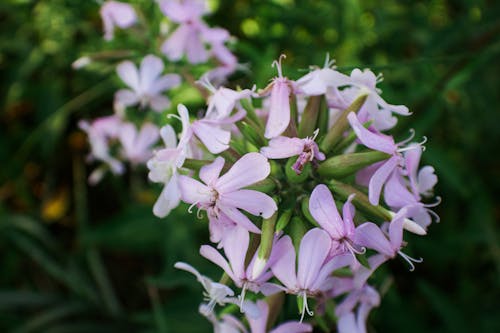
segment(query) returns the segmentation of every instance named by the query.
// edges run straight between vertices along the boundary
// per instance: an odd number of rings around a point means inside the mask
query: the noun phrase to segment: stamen
[[[312,141],[313,140],[314,142],[319,133],[319,128],[317,128],[313,133]]]
[[[175,118],[182,122],[182,120],[180,116],[176,114],[169,114],[168,113],[167,118]]]
[[[301,296],[303,297],[303,301],[301,317],[300,322],[302,324],[306,311],[309,316],[313,316],[314,314],[314,312],[309,310],[308,304],[307,301],[307,296],[306,291],[303,291]]]
[[[439,205],[441,203],[442,199],[439,195],[438,197],[437,195],[436,200],[434,203],[423,204],[424,207],[429,208],[435,207]]]
[[[243,285],[242,291],[240,296],[237,297],[240,299],[240,312],[243,313],[243,305],[246,293],[247,286],[247,282],[246,281]]]
[[[384,74],[380,73],[376,76],[376,83],[378,83],[382,82],[384,78],[383,79],[383,75]]]
[[[204,87],[208,90],[213,94],[217,91],[215,90],[217,90],[209,80],[209,78],[205,75],[201,77],[200,80],[194,82]]]
[[[399,145],[403,145],[407,143],[413,139],[415,135],[415,130],[412,128],[409,129],[410,135],[407,139],[406,139],[402,141],[399,143],[397,144]]]
[[[427,212],[434,217],[436,223],[439,223],[440,222],[440,218],[439,215],[430,209],[426,209]]]
[[[278,72],[278,77],[283,77],[282,72],[282,67],[281,62],[283,58],[286,58],[286,56],[285,54],[281,54],[278,60],[274,60],[272,64],[272,67],[276,67]]]
[[[193,213],[192,211],[194,206],[195,206],[200,202],[196,202],[192,204],[191,204],[188,209],[188,211],[191,215]]]
[[[410,266],[410,271],[414,271],[415,267],[413,263],[421,263],[423,262],[423,258],[416,259],[409,256],[401,251],[396,252],[407,261]]]

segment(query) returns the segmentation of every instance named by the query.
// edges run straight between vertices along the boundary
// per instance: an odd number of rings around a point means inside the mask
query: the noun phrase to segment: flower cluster
[[[424,236],[430,224],[440,218],[430,209],[439,203],[439,199],[429,202],[437,178],[431,166],[419,167],[425,139],[419,143],[411,142],[413,137],[397,143],[387,132],[397,124],[397,116],[410,116],[408,107],[386,103],[377,85],[382,79],[369,70],[354,69],[349,75],[339,72],[327,57],[324,68],[315,68],[296,81],[286,77],[281,67],[284,55],[272,64],[278,72],[267,87],[232,90],[219,84],[237,68],[237,61],[226,46],[230,36],[225,30],[208,26],[201,18],[208,13],[205,2],[196,0],[157,0],[159,8],[173,27],[158,50],[171,62],[165,75],[165,61],[152,53],[142,58],[139,67],[128,59],[116,65],[116,73],[127,87],[116,91],[114,99],[114,115],[80,123],[80,127],[87,132],[91,146],[90,158],[104,163],[89,178],[95,184],[107,168],[117,175],[125,171],[123,160],[134,166],[147,164],[149,180],[164,187],[153,206],[153,213],[160,218],[166,217],[184,201],[195,219],[207,219],[211,245],[202,245],[199,251],[202,256],[222,269],[224,275],[219,283],[204,276],[188,264],[179,261],[175,266],[194,275],[204,288],[204,298],[199,311],[213,324],[215,332],[242,332],[265,333],[268,327],[275,327],[270,332],[311,332],[314,325],[336,325],[340,333],[366,332],[365,322],[372,308],[380,304],[380,296],[369,278],[386,261],[398,257],[407,261],[412,271],[421,260],[407,255],[405,231]],[[195,84],[207,97],[207,109],[193,117],[184,104],[178,104],[176,113],[168,112],[171,102],[164,93],[182,84],[182,77],[175,73],[175,64],[180,62],[194,66],[214,59],[217,66],[196,80],[186,78],[187,84]],[[101,9],[107,41],[112,39],[115,27],[128,28],[135,24],[138,16],[129,4],[107,0]],[[274,320],[281,309],[276,300],[294,294],[299,310],[296,320],[275,325]],[[245,320],[238,319],[236,313],[227,307],[220,315],[217,307],[236,306],[244,313]],[[131,109],[135,117],[143,115],[141,125],[128,119]]]
[[[132,60],[124,60],[116,65],[116,74],[126,87],[118,90],[114,96],[114,114],[89,121],[80,121],[79,126],[88,136],[91,149],[88,160],[102,163],[89,177],[90,184],[95,184],[101,180],[107,170],[116,175],[122,175],[126,170],[124,162],[128,162],[133,167],[146,164],[153,154],[153,148],[161,137],[167,148],[177,146],[175,134],[172,129],[164,128],[160,130],[158,124],[162,123],[147,111],[151,110],[159,114],[171,108],[171,102],[165,93],[181,86],[183,80],[180,74],[181,68],[188,82],[191,77],[189,71],[199,64],[209,64],[213,67],[204,77],[215,82],[222,82],[239,67],[237,59],[225,45],[230,39],[229,33],[221,28],[208,26],[201,18],[209,12],[204,0],[159,0],[157,9],[172,28],[162,45],[152,50],[140,60],[139,67]],[[100,10],[104,31],[104,40],[113,41],[116,28],[129,29],[137,25],[141,16],[131,4],[112,0],[103,2]],[[79,69],[97,61],[120,55],[120,51],[108,51],[82,57],[73,63],[73,68]],[[209,121],[201,121],[191,126],[193,134],[199,137],[211,138],[206,129],[215,128]],[[150,174],[151,181],[166,183],[165,179],[176,178],[171,168],[163,163],[167,170]],[[169,211],[159,212],[167,206],[166,202],[155,210],[158,215],[166,215]],[[213,111],[210,120],[216,122],[219,117]],[[165,62],[157,53],[162,53],[170,63]],[[182,151],[177,158],[181,159],[187,152]],[[137,108],[143,112],[136,112]]]
[[[365,321],[371,309],[380,303],[379,293],[367,283],[373,272],[387,260],[400,256],[414,269],[414,263],[423,261],[405,254],[404,230],[423,236],[436,213],[429,209],[437,203],[424,203],[423,199],[432,195],[432,189],[437,181],[433,168],[428,166],[419,169],[423,143],[408,143],[411,139],[398,143],[385,132],[397,123],[394,114],[409,115],[407,107],[387,104],[376,87],[378,78],[370,71],[355,69],[349,76],[339,72],[327,61],[326,67],[315,69],[295,82],[282,74],[281,59],[273,64],[279,73],[269,86],[261,90],[249,89],[236,91],[221,86],[217,89],[204,82],[210,89],[207,111],[203,117],[191,120],[185,105],[179,105],[177,119],[181,120],[182,130],[177,145],[175,135],[163,149],[158,150],[148,164],[151,180],[165,185],[154,207],[156,216],[164,217],[182,201],[190,205],[188,210],[200,218],[207,216],[211,245],[201,245],[200,254],[223,270],[227,281],[240,290],[239,304],[249,323],[251,332],[266,332],[270,299],[283,293],[297,296],[300,312],[299,321],[282,324],[271,332],[311,332],[312,324],[303,322],[306,314],[334,318],[340,332],[365,332]],[[216,316],[215,305],[224,305],[230,301],[210,290],[203,281],[208,303],[201,304],[200,312],[212,322],[216,332],[249,332],[244,324],[232,315]],[[179,268],[190,271],[201,281],[208,280],[188,264],[179,263]],[[234,291],[224,286],[225,296],[233,300]],[[161,130],[172,134],[172,128],[168,125]],[[309,304],[313,298],[316,310]]]

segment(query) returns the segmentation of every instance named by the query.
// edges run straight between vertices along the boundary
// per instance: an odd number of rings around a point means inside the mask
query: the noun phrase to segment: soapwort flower
[[[275,159],[288,158],[294,156],[298,156],[297,160],[292,167],[297,174],[301,173],[304,167],[307,162],[317,163],[317,161],[322,161],[325,159],[325,155],[320,151],[315,141],[319,131],[317,129],[314,133],[313,137],[307,137],[303,139],[280,136],[274,138],[270,140],[268,146],[261,148],[261,153],[269,159]]]
[[[339,320],[337,325],[339,333],[366,333],[366,321],[369,314],[373,307],[379,306],[380,302],[380,296],[376,290],[370,286],[366,285],[361,288],[353,291],[340,303],[336,307],[335,313]],[[358,305],[356,313],[354,308]]]
[[[215,305],[219,305],[223,306],[229,303],[241,306],[241,311],[252,317],[256,317],[260,316],[260,311],[254,303],[250,301],[240,302],[234,295],[234,291],[225,285],[220,283],[214,282],[209,278],[200,274],[193,266],[183,262],[176,262],[174,267],[188,272],[194,275],[200,283],[204,289],[204,299],[207,303],[202,304],[200,307],[200,312],[207,317],[212,317]]]
[[[338,212],[332,194],[325,184],[320,184],[315,187],[311,195],[309,203],[309,209],[312,216],[325,231],[330,235],[332,243],[330,250],[330,255],[333,256],[347,252],[352,254],[354,259],[356,254],[364,253],[365,249],[360,246],[355,241],[357,231],[360,227],[356,228],[353,221],[354,209],[351,203],[353,195],[350,196],[343,206],[343,219]]]
[[[137,20],[137,16],[135,11],[133,7],[129,4],[116,1],[107,1],[101,6],[100,13],[101,17],[103,21],[104,31],[104,39],[109,41],[113,39],[115,26],[123,29],[128,28],[135,24]]]
[[[125,61],[119,64],[116,69],[118,76],[132,89],[122,89],[116,92],[115,97],[115,105],[120,108],[139,104],[142,109],[149,105],[155,111],[159,113],[170,106],[170,102],[168,98],[161,93],[177,86],[181,83],[181,79],[179,75],[175,74],[168,74],[161,76],[164,68],[164,65],[161,59],[153,55],[148,55],[142,61],[139,69],[130,61]]]
[[[239,209],[244,210],[251,214],[265,218],[271,217],[277,209],[277,205],[271,197],[259,191],[244,189],[244,187],[251,185],[266,178],[270,172],[270,165],[266,158],[258,153],[248,153],[240,158],[224,175],[220,176],[225,160],[221,157],[217,157],[212,163],[201,168],[199,174],[203,183],[187,176],[181,175],[179,179],[182,201],[207,211],[212,242],[217,243],[222,240],[225,229],[236,224],[254,233],[260,233],[260,230]]]
[[[308,231],[303,237],[300,244],[298,256],[298,267],[296,271],[296,253],[290,237],[286,235],[282,238],[284,250],[284,254],[275,262],[271,269],[275,277],[285,286],[280,288],[288,293],[294,294],[303,298],[303,306],[301,312],[301,323],[306,312],[312,316],[313,312],[308,309],[307,296],[316,296],[327,291],[332,288],[331,282],[333,278],[329,275],[335,270],[352,264],[352,257],[349,255],[339,255],[332,258],[329,255],[332,243],[329,234],[319,228],[315,228]]]
[[[413,263],[420,263],[424,260],[421,258],[415,259],[402,252],[403,242],[403,224],[405,220],[407,212],[405,208],[403,208],[394,216],[388,227],[388,231],[387,235],[382,230],[382,229],[372,222],[367,222],[358,227],[358,231],[356,235],[356,242],[361,245],[374,250],[384,255],[388,259],[399,255],[409,263],[410,267],[410,271],[413,271],[415,268]]]

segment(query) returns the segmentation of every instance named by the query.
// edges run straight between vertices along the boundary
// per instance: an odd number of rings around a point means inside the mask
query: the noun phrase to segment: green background
[[[5,0],[0,3],[0,297],[0,332],[209,332],[210,326],[197,312],[202,290],[192,277],[171,267],[178,260],[189,262],[214,279],[221,273],[197,254],[196,249],[207,241],[206,224],[189,217],[184,206],[164,220],[155,219],[150,209],[161,188],[148,183],[143,169],[119,178],[109,176],[96,187],[88,187],[85,180],[91,168],[83,162],[87,151],[83,134],[77,128],[77,120],[111,114],[113,92],[121,86],[112,69],[123,54],[134,58],[157,49],[159,13],[151,1],[133,1],[154,28],[146,37],[137,32],[119,32],[112,43],[103,42],[97,2],[70,0]],[[264,87],[276,71],[269,64],[285,52],[284,73],[293,79],[302,76],[310,65],[322,65],[327,51],[336,61],[339,70],[347,73],[358,67],[384,73],[385,80],[380,84],[387,102],[407,105],[414,115],[400,120],[394,133],[397,138],[405,138],[410,127],[429,139],[423,163],[433,165],[440,180],[435,190],[444,200],[436,210],[442,222],[431,226],[427,237],[409,237],[411,255],[425,259],[412,274],[402,260],[393,260],[383,270],[379,286],[387,287],[381,306],[370,314],[370,332],[500,332],[500,253],[498,236],[500,173],[500,113],[499,106],[500,1],[292,1],[211,1],[215,13],[207,18],[210,24],[225,27],[239,40],[234,49],[241,62],[249,65],[249,71],[235,76],[233,84]],[[80,56],[105,50],[125,50],[85,70],[73,71],[70,64]],[[201,103],[195,96],[190,103]]]

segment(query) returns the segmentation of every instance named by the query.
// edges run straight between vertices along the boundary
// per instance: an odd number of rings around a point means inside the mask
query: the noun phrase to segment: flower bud
[[[301,205],[301,209],[303,214],[308,221],[312,224],[317,227],[320,227],[316,220],[313,218],[309,210],[309,197],[306,197],[302,200]]]
[[[337,120],[330,128],[325,137],[320,144],[320,150],[326,154],[330,152],[343,138],[344,132],[348,129],[349,125],[347,118],[347,115],[351,112],[358,112],[365,102],[368,96],[369,95],[365,93],[360,95],[354,100],[350,106],[345,109]]]
[[[321,104],[323,98],[324,98],[323,95],[313,96],[309,97],[308,101],[305,108],[300,121],[298,129],[298,137],[303,138],[314,135],[313,133],[317,127],[317,122]]]
[[[248,119],[243,119],[243,120],[236,123],[237,126],[244,138],[254,145],[254,146],[259,147],[267,145],[267,141],[264,137],[262,133],[256,130],[257,126],[251,121]]]
[[[246,189],[254,190],[265,193],[269,194],[273,193],[276,187],[276,182],[271,178],[267,178],[265,179],[245,188]]]
[[[299,175],[293,168],[293,167],[297,159],[297,158],[294,157],[289,159],[288,160],[285,167],[285,173],[287,180],[291,183],[301,183],[305,181],[309,176],[311,170],[311,166],[310,163],[305,164],[303,168],[301,173]]]
[[[261,232],[260,243],[258,250],[258,253],[256,261],[253,267],[252,276],[256,277],[261,274],[270,256],[272,248],[274,236],[277,217],[277,211],[269,218],[263,220]]]
[[[330,158],[320,164],[317,171],[321,176],[329,178],[341,178],[350,175],[367,166],[372,164],[389,158],[391,155],[377,151],[371,151],[369,152],[355,153],[339,155]]]
[[[280,215],[277,222],[276,227],[275,233],[277,233],[286,228],[286,227],[290,221],[292,216],[292,209],[287,209]]]

